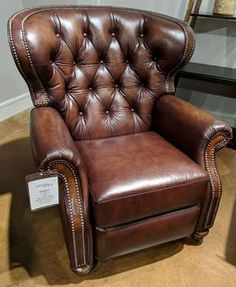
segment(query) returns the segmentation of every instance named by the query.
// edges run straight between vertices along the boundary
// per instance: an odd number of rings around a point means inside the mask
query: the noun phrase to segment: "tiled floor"
[[[198,247],[185,245],[180,242],[175,242],[163,245],[130,255],[108,261],[100,265],[87,277],[81,279],[70,271],[67,253],[64,242],[57,208],[51,208],[32,213],[29,210],[24,180],[25,175],[33,172],[35,168],[32,159],[28,134],[29,111],[27,111],[0,124],[0,162],[1,166],[0,179],[0,286],[59,286],[74,285],[90,287],[110,286],[115,287],[121,286],[144,287],[154,286],[169,287],[189,286],[194,287],[224,287],[236,286],[236,151],[225,149],[218,154],[218,162],[223,184],[223,195],[216,221],[214,226],[202,245]]]

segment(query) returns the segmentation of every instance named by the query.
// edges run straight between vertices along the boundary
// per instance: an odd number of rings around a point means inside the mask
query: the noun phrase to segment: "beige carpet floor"
[[[229,149],[225,149],[218,154],[217,159],[223,183],[223,195],[215,224],[201,246],[184,245],[179,241],[166,244],[102,263],[88,276],[84,278],[79,278],[71,272],[64,242],[57,208],[51,208],[32,213],[29,209],[24,179],[27,174],[34,172],[35,168],[32,160],[28,128],[29,112],[27,111],[0,123],[0,249],[0,286],[71,286],[92,287],[109,286],[116,287],[120,286],[145,287],[153,286],[170,287],[188,286],[227,287],[236,287],[236,151]]]

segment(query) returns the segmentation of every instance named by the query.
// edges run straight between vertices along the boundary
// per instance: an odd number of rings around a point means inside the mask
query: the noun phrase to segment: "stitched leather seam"
[[[12,21],[14,18],[14,16],[11,20],[10,18],[9,27],[9,34],[10,46],[11,46],[15,61],[20,72],[27,83],[28,86],[30,90],[30,93],[32,97],[32,101],[35,102],[36,100],[36,98],[33,89],[24,72],[21,66],[17,52],[14,42],[13,38],[12,27]],[[16,17],[20,12],[15,15]]]
[[[118,230],[132,227],[155,221],[164,219],[183,214],[192,213],[192,211],[200,210],[201,205],[198,203],[195,204],[191,206],[185,207],[171,211],[164,213],[163,213],[156,215],[151,216],[144,218],[139,219],[134,221],[123,223],[113,226],[104,227],[100,227],[96,226],[95,229],[100,232],[109,232],[118,231]]]
[[[71,228],[72,234],[72,240],[73,246],[74,258],[75,266],[78,267],[81,265],[79,263],[78,265],[77,252],[77,247],[76,243],[75,228],[74,221],[73,210],[71,197],[69,191],[69,187],[66,176],[65,177],[62,173],[58,173],[60,178],[63,180],[66,191],[67,197],[67,201],[69,204],[69,216]]]
[[[120,89],[120,93],[123,98],[127,103],[130,108],[130,104],[126,96],[126,95],[122,89]],[[136,117],[140,118],[143,123],[143,124],[147,126],[147,128],[150,128],[151,124],[147,124],[145,120],[143,120],[143,118],[138,113],[134,113],[136,114]],[[138,128],[136,131],[136,126],[134,116],[133,114],[134,126],[135,133],[138,133]],[[137,99],[137,95],[136,97],[135,101]]]
[[[25,35],[25,31],[23,28],[21,31],[23,44],[24,44],[26,54],[31,67],[33,72],[35,76],[39,82],[41,88],[43,92],[44,100],[43,102],[38,102],[34,101],[34,103],[37,107],[38,106],[48,105],[48,102],[49,100],[47,96],[47,92],[46,92],[40,79],[34,67],[29,50],[27,40]]]
[[[32,86],[31,85],[24,73],[17,54],[15,51],[14,56],[15,54],[16,58],[17,65],[19,69],[27,83],[31,93],[32,100],[35,106],[42,106],[46,103],[43,103],[37,102],[37,99]],[[13,47],[12,45],[13,51],[15,50],[16,52],[16,47],[15,47],[13,38],[12,29],[12,23],[15,18],[23,11],[29,11],[33,9],[31,8],[27,9],[25,9],[15,14],[14,15],[10,20],[9,26],[10,32],[10,40],[12,41]],[[24,33],[23,28],[20,32],[21,32],[24,48],[26,43],[25,44],[23,37],[24,37]],[[22,21],[22,28],[24,20],[28,17],[25,17]],[[28,60],[29,60],[28,56],[26,49],[25,50],[25,51],[27,55]]]
[[[171,89],[175,90],[174,84],[174,80],[173,80],[179,67],[181,67],[181,65],[188,62],[192,56],[194,51],[195,43],[195,36],[196,35],[192,34],[193,38],[192,44],[192,48],[187,58],[186,58],[189,46],[189,40],[188,33],[186,29],[183,25],[179,23],[179,25],[182,29],[185,35],[185,47],[183,55],[179,63],[170,71],[166,77],[165,84],[166,91],[168,92],[168,81],[170,77],[171,73],[172,75],[170,82],[171,88]],[[175,73],[173,72],[176,71]]]
[[[184,183],[172,186],[165,188],[164,187],[159,189],[157,189],[150,191],[140,193],[140,191],[138,194],[134,194],[121,197],[119,197],[112,199],[107,199],[100,201],[99,201],[96,199],[95,199],[92,191],[90,192],[95,202],[99,205],[100,205],[107,202],[119,200],[124,199],[140,196],[157,192],[158,191],[169,190],[174,188],[183,187],[193,183],[201,183],[206,181],[209,179],[205,178],[207,179],[197,180],[196,180],[186,183]],[[91,188],[90,186],[90,190],[92,190]]]
[[[59,174],[63,180],[64,182],[67,196],[67,200],[69,205],[69,209],[71,226],[72,236],[73,246],[73,250],[75,263],[75,267],[82,267],[86,266],[86,258],[85,249],[86,251],[85,244],[85,230],[84,225],[85,227],[84,221],[82,204],[81,199],[79,193],[79,184],[78,182],[76,173],[73,167],[67,161],[61,160],[55,160],[48,164],[49,169],[51,167],[55,164],[62,164],[69,168],[72,173],[73,177],[76,187],[76,204],[79,209],[80,218],[81,224],[81,229],[82,247],[83,259],[83,263],[78,264],[77,253],[77,249],[76,238],[74,214],[73,213],[74,207],[72,202],[72,198],[70,194],[70,189],[67,178],[64,174],[60,173]]]

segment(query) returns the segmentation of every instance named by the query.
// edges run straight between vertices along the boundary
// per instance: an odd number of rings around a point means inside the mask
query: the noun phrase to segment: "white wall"
[[[7,21],[10,16],[17,11],[23,8],[23,4],[21,0],[1,0],[0,3],[0,120],[5,118],[20,111],[26,107],[30,105],[29,95],[27,94],[28,90],[26,85],[24,81],[18,72],[10,52],[9,47],[7,33]]]
[[[213,11],[213,7],[214,7],[215,0],[202,0],[202,3],[200,9],[201,12],[211,12]]]
[[[39,1],[31,0],[23,0],[24,9],[25,8],[36,6],[51,5],[59,5],[72,4],[76,4],[77,1],[75,0],[69,0],[71,1],[63,0],[37,0]]]
[[[0,96],[1,102],[7,100],[18,92],[20,94],[26,91],[26,88],[23,81],[21,79],[16,70],[14,62],[10,53],[7,34],[7,21],[10,15],[23,8],[22,2],[18,0],[13,0],[9,1],[0,1],[0,33],[1,37],[0,44],[1,58],[0,81]]]
[[[102,5],[106,5],[119,6],[142,9],[147,10],[149,10],[161,13],[170,15],[171,16],[179,18],[183,18],[188,1],[184,0],[180,0],[176,1],[172,0],[146,0],[142,1],[132,0],[101,0],[100,2]]]
[[[31,0],[23,0],[24,7],[31,7],[36,5],[69,4],[93,5],[115,6],[137,8],[147,10],[158,11],[156,12],[167,14],[179,18],[183,18],[184,14],[188,1],[184,0],[180,0],[176,1],[172,0],[148,0],[144,1],[132,0],[79,0],[37,0],[39,1]]]
[[[37,0],[39,1],[31,0],[23,0],[23,3],[25,8],[30,7],[36,6],[51,5],[73,5],[71,4],[77,5],[75,4],[82,5],[92,5],[96,4],[97,1],[95,0]]]

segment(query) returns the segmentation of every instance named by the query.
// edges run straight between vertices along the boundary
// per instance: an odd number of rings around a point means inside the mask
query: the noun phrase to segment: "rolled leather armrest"
[[[209,181],[208,190],[204,201],[202,205],[201,213],[199,219],[195,232],[195,237],[200,237],[208,232],[209,228],[213,225],[218,208],[222,192],[221,181],[219,176],[215,159],[215,155],[218,150],[226,145],[232,136],[232,130],[228,125],[209,114],[176,97],[168,95],[163,95],[155,104],[152,124],[154,129],[165,138],[202,167],[207,173],[209,177]]]
[[[215,142],[216,144],[216,149],[223,147],[232,137],[232,129],[225,123],[217,119],[209,113],[205,112],[194,106],[174,96],[169,95],[165,95],[158,99],[154,108],[153,121],[153,128],[165,138],[195,161],[196,162],[203,166],[204,162],[205,151],[211,140],[218,138]]]
[[[78,151],[75,146],[73,140],[65,123],[60,114],[54,109],[50,107],[42,107],[40,108],[36,108],[31,111],[31,125],[30,129],[33,154],[36,162],[40,169],[45,169],[49,163],[55,160],[64,160],[69,162],[78,168],[81,163],[80,157]]]
[[[41,170],[48,169],[57,169],[60,180],[61,199],[60,205],[60,209],[68,250],[70,257],[71,267],[74,272],[79,275],[85,275],[93,268],[93,243],[89,212],[89,199],[88,182],[86,170],[83,165],[78,151],[74,144],[73,140],[67,127],[64,121],[60,115],[55,109],[48,107],[41,107],[32,110],[31,115],[31,135],[32,147],[35,160]]]

